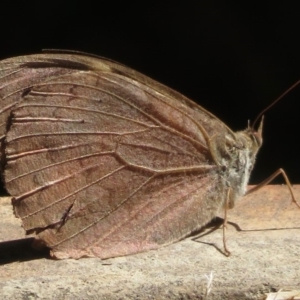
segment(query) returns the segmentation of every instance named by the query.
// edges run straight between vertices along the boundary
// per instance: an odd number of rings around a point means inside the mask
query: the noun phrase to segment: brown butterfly
[[[21,218],[27,233],[37,233],[39,239],[52,249],[51,254],[57,258],[79,258],[85,256],[106,258],[131,254],[156,248],[178,241],[209,222],[224,207],[233,207],[235,202],[246,193],[247,185],[257,152],[262,144],[262,121],[257,132],[250,127],[243,131],[234,132],[212,114],[181,94],[127,67],[107,59],[76,53],[45,53],[41,54],[11,58],[0,62],[1,133],[2,165],[6,189],[12,196],[15,215]]]

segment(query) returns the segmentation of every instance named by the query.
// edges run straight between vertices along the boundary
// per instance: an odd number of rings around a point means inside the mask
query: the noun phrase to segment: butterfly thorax
[[[230,132],[227,134],[218,135],[213,138],[211,144],[212,154],[214,159],[220,168],[219,171],[224,183],[230,190],[229,208],[233,207],[236,200],[237,200],[246,193],[248,181],[255,162],[257,153],[262,144],[262,122],[257,132],[250,127],[245,130],[234,133]]]

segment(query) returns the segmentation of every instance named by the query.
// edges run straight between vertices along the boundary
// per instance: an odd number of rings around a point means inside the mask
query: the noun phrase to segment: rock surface
[[[292,203],[287,186],[268,186],[243,198],[234,209],[228,212],[227,245],[232,253],[230,257],[223,256],[222,229],[218,229],[208,234],[209,228],[182,241],[155,251],[124,257],[120,257],[106,260],[94,259],[66,260],[56,261],[49,258],[48,251],[39,251],[31,249],[32,238],[24,237],[24,232],[20,225],[20,221],[14,217],[9,198],[0,198],[0,299],[204,299],[209,289],[208,299],[264,299],[264,293],[273,292],[283,287],[300,288],[300,209]],[[300,186],[293,187],[296,198],[300,201]]]

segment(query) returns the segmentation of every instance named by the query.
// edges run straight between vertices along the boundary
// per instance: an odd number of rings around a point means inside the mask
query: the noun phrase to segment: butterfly
[[[35,233],[39,241],[51,249],[51,255],[58,259],[69,258],[92,257],[108,258],[132,254],[158,248],[180,240],[209,222],[224,208],[232,208],[235,202],[246,193],[248,180],[258,151],[262,144],[262,120],[257,131],[249,126],[244,131],[234,132],[215,116],[185,96],[128,67],[108,59],[75,52],[45,52],[47,53],[10,58],[0,62],[1,169],[6,189],[11,196],[15,215],[20,218],[27,233]]]

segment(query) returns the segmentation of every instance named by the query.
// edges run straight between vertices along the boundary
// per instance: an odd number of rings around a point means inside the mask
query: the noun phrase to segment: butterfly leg
[[[292,188],[292,186],[284,170],[280,168],[281,169],[279,169],[266,179],[257,185],[246,192],[246,196],[247,195],[254,192],[258,190],[269,183],[280,174],[284,177],[286,184],[290,192],[292,198],[292,202],[300,209],[300,205],[297,201],[294,195]]]
[[[232,189],[230,188],[228,188],[225,203],[224,210],[224,214],[223,231],[223,242],[224,252],[226,256],[230,256],[231,254],[232,253],[228,250],[226,242],[226,232],[228,220],[228,212],[231,195]]]

